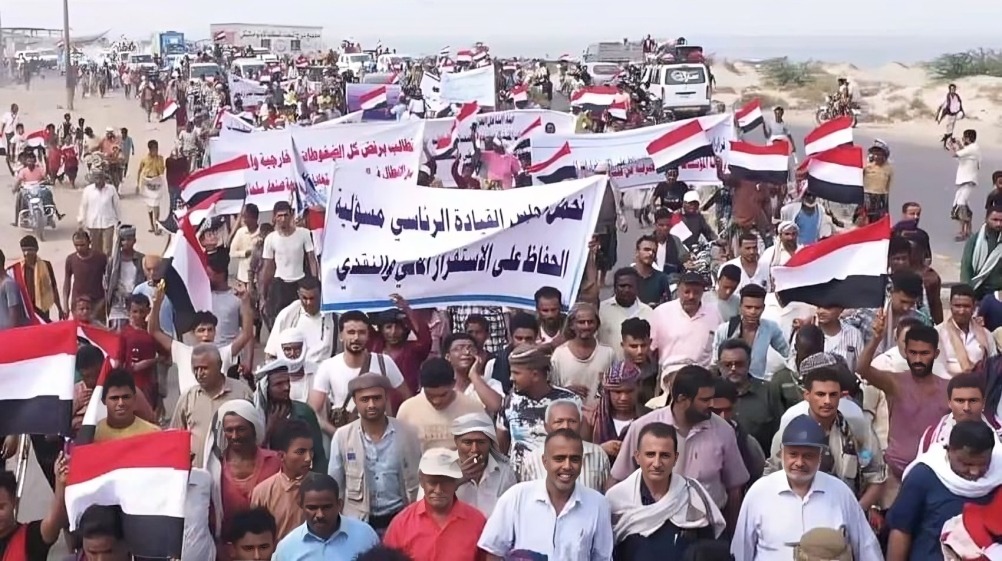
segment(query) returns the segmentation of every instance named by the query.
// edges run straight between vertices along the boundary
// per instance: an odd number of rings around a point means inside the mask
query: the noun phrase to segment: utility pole
[[[67,102],[66,106],[68,112],[74,110],[74,100],[75,80],[72,74],[72,49],[70,33],[69,16],[69,0],[63,0],[63,36],[64,58]]]

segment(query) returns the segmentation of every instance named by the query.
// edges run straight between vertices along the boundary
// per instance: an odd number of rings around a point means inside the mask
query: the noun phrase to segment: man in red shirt
[[[486,561],[486,553],[477,547],[477,541],[486,524],[486,517],[475,507],[457,500],[455,494],[463,475],[457,452],[442,448],[431,448],[424,453],[419,464],[419,477],[423,498],[405,508],[391,522],[384,537],[384,545],[404,551],[414,561]]]
[[[151,307],[149,299],[144,294],[133,294],[128,297],[126,303],[129,316],[129,323],[122,328],[121,332],[123,356],[119,360],[133,375],[137,389],[143,393],[149,403],[155,407],[159,407],[159,391],[157,383],[156,368],[157,361],[162,352],[152,335],[148,331],[147,319]]]
[[[427,322],[422,321],[406,300],[399,295],[395,294],[390,296],[396,308],[383,313],[376,321],[380,337],[374,337],[369,350],[373,353],[383,353],[389,355],[398,367],[412,393],[417,394],[420,365],[429,357],[432,343],[431,333]],[[410,335],[413,330],[415,337],[412,341]]]

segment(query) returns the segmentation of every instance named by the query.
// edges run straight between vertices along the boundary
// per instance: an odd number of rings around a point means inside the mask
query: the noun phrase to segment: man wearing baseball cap
[[[836,528],[844,532],[851,547],[854,559],[883,559],[880,547],[864,513],[852,491],[840,479],[819,471],[822,454],[827,445],[828,439],[819,423],[807,415],[801,415],[791,420],[783,432],[781,453],[783,469],[760,479],[753,484],[746,495],[734,531],[731,552],[736,561],[776,561],[794,558],[795,548],[805,533],[815,528]]]
[[[456,499],[456,491],[464,477],[457,452],[443,448],[431,448],[422,455],[419,466],[419,475],[423,498],[407,507],[393,519],[384,537],[384,544],[407,553],[413,561],[474,561],[483,557],[476,545],[487,519],[479,510]]]
[[[717,236],[713,229],[709,225],[701,211],[701,201],[699,193],[694,189],[688,191],[684,194],[682,199],[683,203],[681,217],[681,222],[685,224],[686,229],[690,232],[690,236],[681,240],[689,249],[702,238],[705,238],[706,242],[712,242],[716,240]]]

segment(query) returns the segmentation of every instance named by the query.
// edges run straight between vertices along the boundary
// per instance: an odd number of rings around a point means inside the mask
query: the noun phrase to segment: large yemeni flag
[[[72,320],[5,330],[0,347],[0,435],[33,434],[69,434],[73,412],[74,382],[77,345],[77,324]]]
[[[846,308],[878,308],[884,305],[887,267],[887,256],[891,231],[890,216],[884,218],[867,226],[839,234],[798,250],[784,266],[776,266],[771,269],[777,295],[782,302],[803,302],[818,306],[836,306]]]
[[[70,459],[65,501],[71,531],[76,529],[85,510],[92,505],[118,506],[122,509],[124,536],[133,556],[147,558],[180,558],[183,543],[185,499],[191,462],[190,455],[190,432],[171,430],[75,447]]]
[[[823,123],[805,136],[805,154],[809,156],[828,150],[853,143],[852,119],[846,115]]]
[[[529,166],[527,172],[540,182],[544,184],[550,184],[577,178],[577,168],[572,157],[572,153],[569,143],[565,142],[563,146],[555,153],[545,161]]]
[[[599,111],[607,108],[614,104],[617,100],[622,98],[623,95],[616,86],[604,85],[606,86],[590,86],[581,88],[572,94],[570,104],[572,107],[576,107],[586,111]]]
[[[760,99],[756,98],[735,111],[735,117],[736,123],[741,132],[746,133],[763,124],[764,118],[761,109]]]
[[[220,215],[239,214],[246,198],[246,176],[250,168],[250,162],[246,155],[242,155],[199,170],[189,175],[180,185],[180,198],[187,207],[197,206],[204,200],[222,192],[216,211]]]
[[[779,185],[787,182],[789,175],[789,159],[790,147],[788,142],[782,141],[777,141],[767,145],[757,145],[741,141],[730,141],[730,149],[727,157],[728,168],[732,175],[739,179]]]
[[[381,85],[360,95],[359,100],[360,110],[372,110],[386,106],[388,102],[387,89],[386,85]]]
[[[864,199],[863,178],[864,161],[862,148],[855,146],[842,146],[809,156],[800,166],[807,171],[807,191],[819,198],[834,202],[846,204],[862,204]]]
[[[170,266],[165,269],[165,297],[170,300],[175,310],[175,324],[180,333],[185,333],[194,328],[194,313],[200,311],[212,311],[212,296],[207,267],[207,257],[204,249],[198,241],[195,228],[186,216],[181,222],[178,233],[172,236],[171,244],[163,257],[170,259]]]
[[[669,168],[678,167],[690,161],[705,157],[714,157],[713,145],[698,119],[691,119],[683,125],[673,128],[651,142],[646,149],[653,162],[656,169],[662,171]]]

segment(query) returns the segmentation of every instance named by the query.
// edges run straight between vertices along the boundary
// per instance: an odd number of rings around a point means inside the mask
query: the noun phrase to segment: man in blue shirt
[[[339,486],[333,478],[325,474],[310,473],[302,481],[299,492],[299,501],[307,521],[295,529],[279,542],[274,557],[274,561],[321,561],[335,559],[354,559],[362,553],[379,544],[379,536],[366,522],[340,514],[341,506]]]
[[[1002,450],[992,429],[982,420],[958,421],[951,431],[947,448],[935,447],[917,458],[916,462],[905,472],[900,491],[887,516],[887,524],[890,529],[887,561],[935,561],[944,559],[940,542],[940,534],[946,521],[961,514],[966,502],[985,504],[991,500],[1002,481]]]

